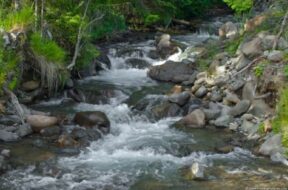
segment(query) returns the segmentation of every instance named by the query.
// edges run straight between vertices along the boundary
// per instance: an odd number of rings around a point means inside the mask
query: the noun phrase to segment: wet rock
[[[194,84],[196,80],[197,72],[195,72],[191,75],[190,76],[188,80],[183,82],[183,85],[188,86],[189,86]]]
[[[60,135],[57,141],[59,147],[74,147],[79,145],[79,143],[73,138],[68,134],[62,134],[64,135]]]
[[[35,90],[40,87],[40,82],[38,81],[26,81],[28,82],[24,82],[21,86],[21,87],[24,91],[29,92]]]
[[[28,124],[22,124],[24,125],[20,125],[17,130],[16,132],[19,137],[24,137],[33,133],[31,126]]]
[[[28,124],[31,126],[33,131],[36,132],[40,132],[42,129],[56,125],[58,123],[58,119],[55,117],[50,116],[36,115],[28,115],[26,119]]]
[[[175,82],[174,79],[176,77],[182,75],[192,75],[195,71],[195,65],[193,64],[183,64],[179,62],[167,61],[167,62],[161,65],[156,66],[152,66],[148,72],[149,77],[150,77],[155,80],[163,81],[168,82]]]
[[[195,96],[199,98],[200,98],[204,97],[207,93],[208,92],[205,86],[202,86],[195,92]]]
[[[98,111],[89,111],[85,112],[77,112],[74,118],[75,123],[76,123],[81,126],[86,127],[96,127],[105,134],[109,133],[110,131],[110,122],[108,118],[105,113]]]
[[[205,173],[204,175],[205,167],[201,164],[196,162],[194,163],[193,163],[190,169],[191,175],[191,179],[196,180],[204,180],[205,178]]]
[[[59,126],[53,126],[51,127],[45,128],[40,131],[40,133],[42,136],[49,137],[59,135],[61,131]]]
[[[234,146],[230,145],[228,145],[226,146],[216,147],[215,150],[219,153],[226,154],[233,151],[234,150]]]
[[[241,101],[234,106],[234,107],[230,109],[229,114],[230,115],[234,117],[239,116],[243,114],[248,111],[249,108],[251,104],[249,100],[243,100]]]
[[[170,38],[171,40],[171,36],[168,34],[164,34],[160,36],[159,39],[156,40],[157,45],[156,47],[158,54],[159,52],[160,57],[164,59],[171,55],[172,55],[172,54],[177,52],[177,47],[171,43]]]
[[[0,140],[5,141],[3,142],[8,142],[15,141],[19,140],[19,136],[15,133],[9,132],[5,130],[0,130]]]
[[[192,128],[203,128],[205,125],[205,115],[203,111],[199,109],[196,110],[187,115],[178,122],[180,124],[182,124],[187,127]]]
[[[263,52],[261,44],[262,43],[260,38],[257,37],[250,41],[243,44],[241,50],[242,53],[243,51],[243,54],[249,58],[254,58],[258,56],[262,55]]]
[[[155,118],[156,120],[161,119],[167,117],[175,117],[181,115],[182,115],[182,110],[180,106],[174,103],[170,103],[167,101],[155,106],[151,109],[150,114],[152,114],[152,118]]]
[[[143,59],[135,58],[132,58],[128,59],[125,61],[126,65],[127,65],[132,68],[144,69],[149,67],[150,65],[150,63]]]
[[[273,154],[270,156],[270,157],[273,162],[277,163],[281,163],[287,166],[288,166],[288,160],[284,157],[286,156],[282,156],[284,155],[278,152]]]
[[[278,152],[280,153],[284,152],[283,151],[282,143],[281,134],[277,134],[272,136],[267,139],[266,140],[261,146],[259,150],[259,153],[263,155],[270,156]]]
[[[1,151],[1,155],[8,158],[9,156],[10,158],[10,152],[12,152],[8,149],[4,149]]]
[[[101,136],[101,132],[97,127],[93,127],[91,128],[77,128],[73,129],[72,134],[71,132],[71,137],[81,144],[81,145],[85,146],[89,145],[90,142],[95,141],[100,139],[102,135]]]
[[[231,123],[233,122],[233,118],[231,116],[227,115],[222,115],[224,116],[221,116],[215,120],[213,124],[218,128],[228,128],[230,124]]]
[[[175,103],[179,105],[179,106],[183,106],[184,105],[189,101],[190,97],[190,93],[188,92],[183,92],[179,94],[174,94],[170,96],[168,100],[169,100],[169,102]]]
[[[274,51],[269,52],[267,56],[267,59],[273,62],[279,62],[283,60],[284,56],[284,55],[283,51],[276,50],[272,50]]]

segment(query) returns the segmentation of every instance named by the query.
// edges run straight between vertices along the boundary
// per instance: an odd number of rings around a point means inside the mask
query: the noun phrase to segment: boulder
[[[243,114],[248,111],[249,108],[251,104],[249,100],[243,100],[241,101],[234,106],[234,107],[230,109],[229,114],[230,115],[234,117],[239,116]]]
[[[199,109],[197,109],[195,110],[189,114],[187,115],[178,122],[181,124],[182,124],[187,127],[192,128],[203,128],[205,125],[205,115],[203,111]]]
[[[183,112],[181,108],[178,104],[174,103],[171,103],[167,101],[166,101],[151,107],[153,108],[149,111],[149,115],[151,115],[151,117],[157,120],[160,119],[167,117],[175,117],[183,114],[181,113]]]
[[[156,47],[158,54],[159,52],[160,57],[164,59],[173,54],[177,52],[177,47],[171,43],[171,36],[168,34],[164,34],[160,36],[156,41],[157,45]]]
[[[181,75],[192,75],[195,71],[195,65],[193,64],[183,64],[179,62],[168,61],[162,65],[154,66],[152,66],[148,72],[149,77],[150,77],[155,80],[167,82],[180,82],[177,80],[178,81],[174,81],[176,77],[178,77]]]
[[[169,102],[175,103],[179,105],[179,106],[183,106],[184,105],[189,101],[190,97],[190,93],[188,92],[183,92],[179,94],[174,94],[170,96],[168,100],[169,100]]]
[[[74,122],[79,125],[85,127],[89,128],[90,127],[96,127],[105,134],[109,133],[110,131],[110,122],[108,118],[105,113],[98,111],[88,111],[84,112],[77,112],[74,118]]]
[[[278,152],[281,153],[283,153],[283,149],[282,144],[281,134],[277,134],[270,137],[260,146],[259,153],[266,156],[270,156]]]
[[[276,39],[277,39],[279,38],[275,35],[270,35],[264,32],[260,33],[259,32],[258,37],[261,39],[263,50],[269,50],[273,48],[273,45]],[[287,49],[288,47],[288,42],[282,37],[280,37],[278,41],[278,44],[277,49],[284,50],[282,49]]]
[[[212,120],[214,120],[220,116],[221,112],[221,110],[219,109],[203,109],[203,111],[205,115],[205,117],[207,121]]]
[[[227,115],[222,115],[224,116],[221,116],[215,120],[213,124],[218,128],[228,128],[230,124],[231,123],[233,122],[233,118],[231,116]]]
[[[19,140],[19,136],[15,133],[7,131],[4,129],[2,130],[0,130],[0,140],[6,142],[16,141]]]
[[[220,27],[218,33],[219,33],[219,37],[223,39],[227,38],[228,39],[234,39],[238,33],[238,31],[237,27],[234,23],[230,22],[228,22],[226,23]]]
[[[204,97],[207,93],[208,92],[206,87],[205,86],[201,86],[195,93],[195,96],[199,98],[200,98]]]
[[[148,68],[150,65],[150,63],[143,59],[135,58],[130,58],[125,61],[126,65],[127,65],[132,68],[143,69]]]
[[[227,103],[226,104],[226,105],[235,104],[239,103],[240,101],[240,100],[237,95],[233,93],[227,92],[226,95],[226,97],[225,97],[223,102]]]
[[[191,179],[196,180],[201,180],[205,179],[205,175],[204,173],[205,169],[204,165],[203,165],[199,163],[195,162],[196,163],[193,163],[190,169],[191,175]]]
[[[50,116],[36,115],[28,115],[26,119],[28,124],[29,124],[34,132],[40,132],[42,129],[56,125],[58,122],[58,121],[57,117]]]
[[[60,135],[61,131],[59,126],[54,126],[46,128],[45,128],[40,131],[40,133],[42,136],[49,137],[53,136]]]
[[[267,59],[273,62],[279,62],[283,60],[284,56],[284,55],[283,51],[275,50],[272,51],[267,53]]]
[[[242,92],[242,97],[243,99],[253,101],[254,99],[254,86],[252,82],[247,82],[244,86]]]
[[[236,70],[239,71],[245,67],[250,63],[250,60],[246,58],[246,56],[242,53],[241,52],[237,59],[236,64]]]
[[[248,31],[248,32],[252,31],[256,31],[254,30],[263,23],[267,18],[267,16],[265,15],[258,15],[253,18],[246,21],[244,25],[244,31]]]
[[[24,125],[20,125],[17,130],[16,132],[19,137],[24,137],[33,133],[33,131],[30,125],[28,124],[22,124]]]
[[[28,81],[23,83],[21,86],[22,89],[27,92],[35,90],[40,87],[40,83],[39,81],[35,81],[31,80],[33,81]]]
[[[261,44],[262,42],[260,38],[257,37],[252,40],[243,44],[241,48],[241,52],[246,56],[249,58],[254,58],[258,56],[262,55],[263,52]]]

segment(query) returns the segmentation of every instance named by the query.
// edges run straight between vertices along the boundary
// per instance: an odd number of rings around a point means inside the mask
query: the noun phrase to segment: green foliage
[[[26,28],[33,23],[34,20],[33,11],[31,7],[25,6],[27,7],[23,7],[20,11],[11,11],[7,14],[3,14],[3,8],[0,12],[2,12],[1,17],[0,23],[0,27],[1,27],[8,31],[12,29],[22,29]]]
[[[254,73],[256,77],[260,77],[263,76],[264,71],[267,64],[269,64],[269,61],[265,61],[267,60],[260,62],[258,65],[254,67]]]
[[[265,133],[264,128],[265,127],[263,122],[261,122],[258,127],[258,133],[263,134]]]
[[[287,79],[288,77],[288,67],[287,63],[284,67],[284,74]]]
[[[47,61],[51,61],[52,62],[61,64],[64,63],[65,56],[65,52],[62,48],[57,45],[57,43],[51,40],[46,39],[42,38],[40,34],[39,33],[36,33],[32,34],[30,42],[31,48],[34,54],[38,56],[44,57]]]
[[[17,55],[14,50],[4,50],[4,48],[2,44],[0,42],[0,87],[1,87],[6,83],[11,90],[12,90],[17,86],[18,82],[18,73],[19,73],[18,69],[18,65],[20,61],[20,56]],[[13,74],[13,76],[12,80],[8,81],[8,74]],[[2,90],[1,88],[0,91]]]
[[[228,41],[225,45],[225,51],[231,55],[233,56],[236,52],[239,46],[243,40],[244,37],[242,36],[240,36],[235,39],[231,41]]]
[[[241,13],[247,11],[251,9],[253,5],[253,0],[223,0],[224,2],[228,4],[228,6],[229,6],[238,13]]]
[[[112,34],[116,31],[124,31],[122,30],[126,29],[125,20],[124,16],[120,14],[110,13],[108,13],[100,22],[91,29],[91,38],[95,40],[101,38],[105,37]]]
[[[96,46],[90,43],[88,43],[83,47],[77,62],[76,67],[77,69],[81,69],[87,67],[96,57],[100,55],[100,54],[99,50],[95,47]]]
[[[273,120],[272,125],[273,132],[277,133],[281,133],[282,137],[282,145],[288,148],[288,88],[285,88],[281,93],[280,99],[277,106],[277,115],[275,119]]]
[[[144,20],[144,24],[147,26],[154,24],[158,22],[159,22],[160,18],[160,16],[158,15],[150,14],[146,16]]]

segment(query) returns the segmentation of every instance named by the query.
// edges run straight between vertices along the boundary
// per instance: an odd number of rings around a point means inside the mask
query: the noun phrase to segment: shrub
[[[1,15],[2,17],[0,21],[0,27],[1,27],[8,31],[14,29],[23,29],[27,27],[33,23],[34,22],[34,18],[33,11],[31,7],[25,6],[27,7],[23,7],[20,11],[15,12],[11,11],[7,14],[6,15],[2,13]]]
[[[253,0],[223,0],[224,2],[228,4],[228,6],[229,6],[238,13],[244,12],[250,10],[252,8],[253,4]]]
[[[47,61],[50,61],[56,63],[60,63],[60,64],[64,63],[65,57],[65,52],[62,48],[57,45],[57,43],[51,40],[42,38],[40,34],[39,33],[36,33],[32,34],[30,42],[31,48],[34,54],[38,56],[44,57]]]

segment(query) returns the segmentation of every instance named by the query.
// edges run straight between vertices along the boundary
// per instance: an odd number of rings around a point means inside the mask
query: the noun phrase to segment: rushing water
[[[223,144],[225,140],[225,133],[220,130],[197,130],[187,133],[168,127],[180,118],[166,118],[153,123],[145,114],[134,113],[127,101],[134,94],[145,89],[143,97],[154,98],[166,98],[159,89],[164,88],[165,84],[159,84],[147,77],[147,68],[139,69],[128,66],[125,62],[128,58],[140,58],[153,65],[163,64],[165,61],[151,59],[146,55],[154,48],[153,41],[147,41],[142,43],[130,44],[116,44],[110,48],[109,57],[112,63],[112,69],[103,71],[99,75],[82,80],[78,85],[84,88],[112,88],[115,92],[106,104],[93,104],[85,103],[62,105],[62,99],[52,100],[48,102],[43,102],[35,107],[39,109],[70,114],[78,111],[97,110],[105,112],[111,121],[111,133],[100,140],[92,143],[89,147],[78,156],[70,157],[61,157],[53,164],[62,171],[60,175],[52,176],[38,171],[34,165],[25,168],[12,171],[0,177],[0,189],[6,190],[28,190],[32,189],[53,190],[122,190],[130,189],[139,190],[149,190],[170,189],[174,190],[197,189],[243,189],[261,184],[267,187],[276,187],[288,183],[286,169],[279,165],[272,166],[268,160],[254,156],[249,151],[239,148],[227,154],[216,154],[213,149],[216,144]],[[183,175],[183,169],[196,161],[202,163],[211,171],[208,177],[208,181],[189,181]],[[184,36],[178,36],[174,40],[185,41],[186,45],[195,45],[215,36],[211,36],[207,34],[192,34]],[[117,51],[128,47],[134,49],[129,55],[118,55]],[[172,60],[179,60],[180,52],[168,58]]]

